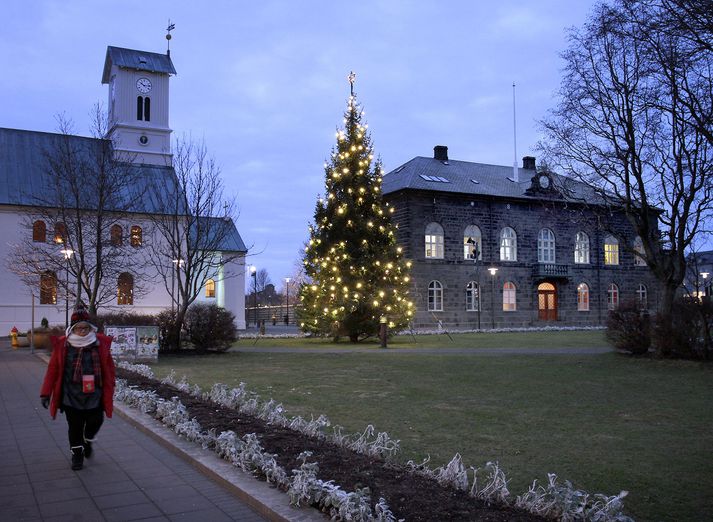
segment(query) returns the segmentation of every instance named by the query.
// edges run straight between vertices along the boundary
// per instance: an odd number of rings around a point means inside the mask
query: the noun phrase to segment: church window
[[[646,310],[648,307],[648,294],[647,287],[643,284],[639,284],[637,292],[637,300],[640,310]]]
[[[55,272],[47,270],[40,275],[40,304],[57,304],[57,277]]]
[[[613,310],[617,308],[619,303],[619,289],[617,285],[612,283],[608,286],[607,295],[607,306],[609,310]]]
[[[33,242],[46,242],[46,226],[45,222],[41,220],[38,220],[33,223]]]
[[[143,96],[138,96],[137,99],[137,120],[141,121],[142,119],[143,121],[143,111],[144,103]]]
[[[145,96],[144,101],[144,120],[146,121],[150,121],[151,117],[151,113],[150,108],[151,110],[150,102],[150,98]]]
[[[429,282],[428,291],[428,311],[443,311],[443,289],[442,284],[438,281],[433,281]]]
[[[438,223],[432,222],[427,225],[425,232],[425,258],[433,258],[442,259],[444,256],[444,235],[443,228]]]
[[[578,311],[589,311],[589,286],[585,283],[580,283],[577,288],[577,307]]]
[[[634,241],[633,248],[634,248],[634,252],[635,266],[646,266],[645,256],[645,252],[643,244],[641,237],[637,236]]]
[[[553,232],[549,229],[541,229],[538,235],[538,263],[555,263],[555,237]]]
[[[142,244],[142,227],[135,225],[131,227],[130,245],[134,247],[140,247]]]
[[[215,282],[213,279],[209,279],[206,281],[205,288],[205,297],[208,298],[215,298]]]
[[[473,260],[475,259],[482,260],[482,237],[480,229],[475,225],[469,225],[465,230],[463,239],[464,243],[464,259],[469,259]]]
[[[515,284],[509,281],[506,281],[503,286],[503,311],[516,311],[516,289]]]
[[[511,227],[506,227],[501,231],[500,240],[500,261],[517,261],[517,237],[515,232]]]
[[[112,246],[122,246],[123,242],[123,234],[122,227],[117,224],[113,224],[110,229],[110,241]]]
[[[583,232],[577,232],[575,239],[575,243],[574,260],[575,264],[589,264],[589,238],[587,234]]]
[[[65,243],[67,238],[67,230],[66,225],[62,222],[57,222],[55,225],[54,242],[60,244]]]
[[[619,265],[619,242],[614,236],[609,235],[605,237],[604,244],[604,261],[605,265]]]
[[[466,311],[478,311],[480,307],[480,295],[478,282],[470,281],[466,287]]]
[[[117,305],[133,305],[133,296],[134,282],[133,277],[130,273],[124,272],[119,275],[118,280],[118,298]]]

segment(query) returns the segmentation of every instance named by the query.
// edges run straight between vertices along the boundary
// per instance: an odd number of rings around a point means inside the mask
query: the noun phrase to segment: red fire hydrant
[[[18,343],[17,336],[18,338],[18,331],[16,327],[17,326],[13,326],[12,330],[10,331],[11,345],[13,348],[17,348],[19,346]]]

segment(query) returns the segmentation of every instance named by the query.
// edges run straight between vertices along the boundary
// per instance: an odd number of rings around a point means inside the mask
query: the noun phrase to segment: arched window
[[[142,227],[134,225],[131,229],[130,243],[132,247],[138,247],[142,245]]]
[[[613,283],[608,285],[607,296],[607,307],[609,310],[613,310],[617,308],[619,303],[619,289],[617,285]]]
[[[637,236],[634,241],[633,248],[634,248],[634,252],[635,266],[646,266],[644,244],[643,246],[643,241],[641,237]]]
[[[614,236],[609,235],[605,237],[604,244],[604,261],[605,265],[619,265],[619,242]]]
[[[589,286],[585,283],[580,283],[577,288],[577,307],[578,311],[589,311]]]
[[[208,279],[205,284],[205,297],[208,298],[215,298],[215,281],[212,279]]]
[[[122,246],[123,242],[123,231],[121,225],[115,224],[110,227],[110,241],[112,246]]]
[[[118,305],[133,305],[133,294],[134,284],[133,277],[130,273],[124,272],[119,275],[118,280]]]
[[[466,311],[478,311],[480,307],[480,295],[478,282],[470,281],[466,287]]]
[[[33,242],[46,242],[46,226],[45,222],[41,220],[38,220],[33,223]]]
[[[644,310],[648,309],[648,294],[647,287],[643,284],[639,284],[637,292],[637,300],[640,310]]]
[[[503,311],[516,311],[516,289],[515,284],[509,281],[506,281],[503,286]]]
[[[589,239],[588,235],[582,231],[576,233],[575,239],[574,262],[576,264],[589,264],[590,260],[589,252],[590,248]]]
[[[142,96],[138,96],[137,99],[137,120],[141,121],[142,119],[143,121],[143,113],[144,101]]]
[[[40,279],[40,304],[57,304],[57,280],[56,273],[48,270],[41,274]]]
[[[60,244],[66,242],[67,236],[67,230],[66,225],[62,222],[57,222],[55,225],[54,242]]]
[[[470,225],[465,229],[464,236],[464,259],[469,259],[473,260],[475,259],[482,260],[482,237],[480,229],[475,225]]]
[[[443,311],[443,289],[442,284],[438,281],[433,281],[429,282],[428,291],[428,311]]]
[[[553,232],[549,229],[545,228],[546,229],[541,229],[538,235],[538,263],[555,263],[555,237]]]
[[[444,235],[443,228],[438,223],[432,222],[427,225],[425,232],[425,258],[433,258],[442,259],[444,256]]]
[[[506,227],[502,229],[500,236],[500,261],[517,261],[517,239],[515,231],[511,227]]]
[[[144,101],[144,121],[150,121],[151,117],[150,106],[150,98],[145,96]]]

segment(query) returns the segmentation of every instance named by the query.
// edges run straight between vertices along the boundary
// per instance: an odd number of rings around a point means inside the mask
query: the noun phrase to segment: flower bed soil
[[[153,390],[160,397],[168,400],[177,396],[186,408],[190,417],[196,419],[204,430],[214,429],[217,434],[232,429],[239,437],[251,433],[256,433],[266,453],[274,454],[277,462],[288,472],[299,467],[298,455],[305,450],[313,452],[308,462],[317,462],[319,466],[318,478],[325,481],[332,480],[344,490],[349,491],[368,486],[373,503],[383,496],[396,518],[408,521],[541,521],[546,519],[521,510],[487,505],[469,496],[464,492],[442,486],[430,478],[409,471],[402,465],[359,454],[325,441],[310,437],[289,429],[267,424],[263,421],[208,401],[204,401],[157,381],[117,367],[117,377],[124,379],[131,385],[143,390]]]

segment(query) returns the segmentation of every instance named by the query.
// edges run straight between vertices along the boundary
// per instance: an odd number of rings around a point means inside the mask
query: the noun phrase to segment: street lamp
[[[704,281],[703,282],[703,296],[707,296],[707,279],[711,273],[707,272],[701,272],[700,274]]]
[[[68,284],[69,274],[69,265],[70,259],[74,253],[74,251],[68,248],[65,248],[60,251],[63,255],[66,262],[66,284],[65,288],[66,294],[65,319],[65,329],[68,327],[69,323],[68,307],[69,299],[69,288]]]
[[[489,267],[488,270],[492,276],[491,281],[491,325],[493,330],[495,327],[494,317],[495,309],[494,302],[495,288],[494,284],[495,282],[495,278],[498,268],[496,267]]]
[[[258,325],[257,321],[257,270],[256,266],[252,265],[250,267],[251,276],[253,277],[253,283],[254,305],[254,315],[256,329]]]
[[[286,287],[286,319],[285,324],[289,326],[289,283],[292,279],[288,277],[289,278],[285,278]]]

